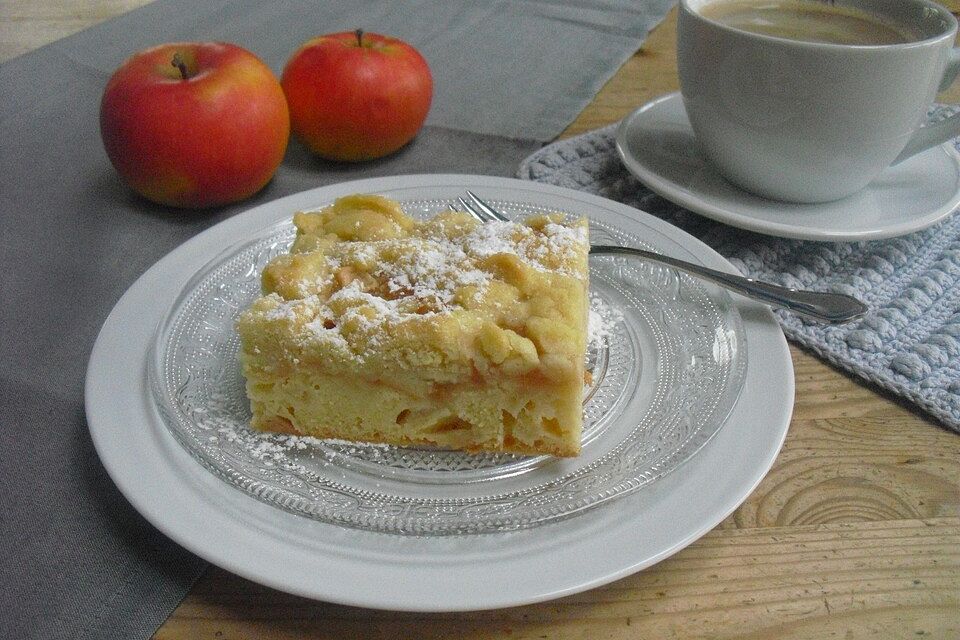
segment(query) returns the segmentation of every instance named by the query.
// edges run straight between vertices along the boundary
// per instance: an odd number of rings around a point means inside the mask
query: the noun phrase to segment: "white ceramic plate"
[[[728,182],[706,161],[699,150],[679,92],[659,98],[639,108],[622,121],[616,132],[617,150],[626,167],[646,185],[660,195],[692,211],[730,225],[770,235],[799,239],[833,241],[862,241],[899,236],[928,227],[952,213],[960,203],[960,156],[951,142],[932,148],[888,169],[861,192],[837,201],[819,204],[796,204],[773,201],[749,194]]]
[[[379,178],[326,187],[284,198],[231,218],[188,241],[148,270],[125,294],[106,321],[92,353],[87,376],[86,403],[91,434],[104,465],[125,496],[154,525],[194,553],[230,571],[275,588],[308,597],[351,605],[400,610],[437,611],[487,609],[547,600],[603,584],[647,566],[679,550],[714,527],[747,497],[773,463],[785,436],[793,404],[793,377],[789,354],[780,328],[767,308],[737,299],[749,356],[742,393],[723,428],[679,469],[635,492],[571,518],[513,532],[435,537],[418,537],[357,530],[292,514],[245,494],[216,477],[187,453],[164,425],[145,383],[151,344],[159,323],[186,282],[225,247],[253,236],[297,211],[354,192],[375,192],[399,199],[452,198],[469,188],[494,200],[530,203],[580,213],[618,227],[671,254],[725,270],[733,267],[703,244],[672,227],[635,209],[576,191],[499,178],[451,175]]]
[[[595,256],[590,259],[590,299],[596,313],[605,318],[606,340],[591,340],[585,363],[592,377],[584,392],[582,450],[576,458],[484,454],[297,439],[281,434],[266,434],[250,429],[251,414],[239,361],[240,342],[236,327],[241,313],[261,295],[261,272],[273,257],[287,253],[296,231],[288,218],[222,252],[189,280],[158,331],[149,380],[158,408],[171,432],[196,459],[225,481],[275,506],[326,522],[380,532],[427,535],[498,532],[535,526],[572,516],[639,489],[681,466],[720,429],[742,390],[748,354],[739,314],[728,293],[664,266],[627,257]],[[593,216],[589,230],[591,243],[655,249],[642,237],[627,233],[621,225]],[[397,198],[408,215],[424,220],[451,206],[450,199]],[[490,199],[500,212],[518,218],[557,211],[557,206]],[[570,216],[581,212],[559,209]]]

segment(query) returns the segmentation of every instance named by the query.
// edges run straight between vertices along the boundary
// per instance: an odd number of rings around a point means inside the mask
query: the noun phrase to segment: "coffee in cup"
[[[729,27],[758,34],[801,41],[836,44],[870,46],[906,43],[918,40],[918,35],[909,29],[857,8],[833,3],[807,0],[719,0],[703,6],[699,15]]]
[[[796,202],[821,202],[839,199],[862,189],[890,165],[960,134],[960,114],[933,125],[922,126],[939,88],[947,87],[960,69],[960,53],[952,48],[958,22],[947,10],[927,0],[681,0],[678,21],[678,67],[684,104],[699,145],[708,159],[731,183],[768,198]]]

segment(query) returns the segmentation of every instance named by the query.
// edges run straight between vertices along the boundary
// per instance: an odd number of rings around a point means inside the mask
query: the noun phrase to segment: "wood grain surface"
[[[339,638],[497,638],[529,639],[766,638],[960,638],[960,438],[887,396],[842,374],[799,349],[791,347],[797,382],[795,411],[786,443],[770,473],[740,508],[708,535],[660,564],[606,586],[544,604],[481,613],[429,615],[373,611],[309,601],[263,587],[212,567],[156,634],[157,640]],[[647,100],[677,89],[675,54],[675,11],[671,13],[563,134],[567,137],[615,122]],[[79,6],[65,0],[0,0],[0,60],[8,59],[142,4],[142,0],[92,0]],[[940,96],[943,102],[960,102],[960,84]],[[957,12],[960,0],[943,3]]]

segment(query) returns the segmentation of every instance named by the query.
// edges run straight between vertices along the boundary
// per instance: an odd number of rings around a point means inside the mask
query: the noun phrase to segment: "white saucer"
[[[932,148],[889,169],[860,193],[834,202],[819,204],[796,204],[773,201],[749,194],[728,182],[706,162],[698,148],[679,93],[673,93],[657,99],[641,107],[625,118],[617,129],[616,144],[619,155],[629,170],[656,193],[692,211],[730,225],[766,234],[799,239],[835,241],[862,241],[899,236],[928,227],[951,214],[960,202],[960,156],[951,142]]]

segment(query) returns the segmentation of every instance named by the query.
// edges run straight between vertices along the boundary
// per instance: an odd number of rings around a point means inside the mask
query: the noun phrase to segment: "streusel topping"
[[[314,341],[338,346],[344,358],[363,361],[379,353],[403,359],[412,367],[427,360],[458,360],[474,346],[454,344],[446,336],[478,333],[485,323],[518,335],[509,337],[512,345],[532,341],[529,352],[552,330],[542,326],[545,321],[563,327],[563,292],[575,282],[581,288],[586,277],[587,231],[585,220],[567,224],[560,215],[537,216],[520,223],[480,223],[464,213],[446,210],[428,221],[416,221],[406,216],[394,202],[375,196],[349,196],[318,212],[297,214],[294,219],[298,232],[290,254],[275,258],[263,272],[264,295],[249,312],[293,330],[305,350]],[[433,353],[402,347],[415,334]]]

